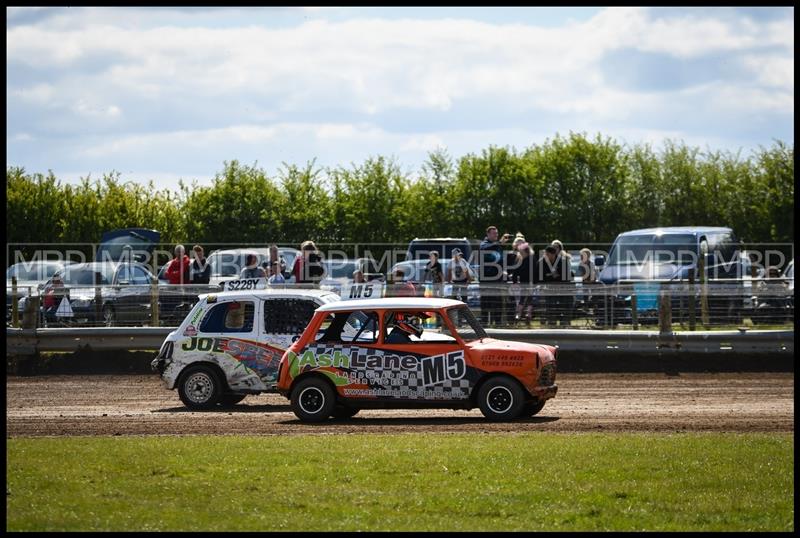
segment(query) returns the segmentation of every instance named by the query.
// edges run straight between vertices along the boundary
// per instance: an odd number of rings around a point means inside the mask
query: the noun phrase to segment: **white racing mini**
[[[217,405],[235,405],[247,395],[275,390],[279,363],[284,352],[302,333],[319,306],[339,300],[339,296],[331,292],[316,290],[274,290],[266,289],[201,295],[198,302],[177,329],[168,335],[150,366],[159,373],[167,389],[177,389],[182,402],[190,409],[210,409]]]

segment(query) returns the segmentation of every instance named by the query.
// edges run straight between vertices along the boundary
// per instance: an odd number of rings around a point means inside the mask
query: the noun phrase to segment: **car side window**
[[[453,344],[458,342],[450,333],[440,314],[435,311],[408,311],[406,312],[388,312],[384,317],[383,333],[384,337],[384,343],[410,343],[439,344]],[[422,331],[419,335],[406,332],[401,327],[404,321],[410,322]]]
[[[328,317],[323,323],[329,322],[327,328],[319,330],[316,342],[335,343],[373,343],[377,341],[378,329],[378,313],[373,311],[356,311],[352,312],[340,312]]]
[[[131,284],[140,285],[150,284],[150,279],[147,273],[140,267],[132,267],[132,273]]]
[[[264,331],[268,334],[301,334],[313,316],[317,304],[312,301],[305,299],[273,299],[265,301],[264,310]]]
[[[200,332],[209,333],[247,333],[252,332],[254,317],[254,303],[250,301],[231,301],[216,305],[207,312],[202,321],[200,327]]]
[[[127,265],[122,265],[119,270],[117,274],[117,284],[126,283],[130,283],[130,274],[129,269]]]

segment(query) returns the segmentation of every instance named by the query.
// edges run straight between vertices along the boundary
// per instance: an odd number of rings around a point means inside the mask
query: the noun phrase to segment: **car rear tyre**
[[[334,390],[328,382],[322,379],[315,377],[310,377],[301,380],[293,390],[291,398],[291,407],[296,416],[303,422],[321,422],[328,419],[334,412],[336,404],[336,395]]]
[[[478,394],[478,405],[484,416],[491,421],[506,421],[518,418],[522,412],[525,405],[525,397],[524,390],[517,381],[506,377],[496,377],[489,380],[482,385]]]
[[[360,410],[359,408],[350,407],[346,406],[336,406],[331,416],[335,419],[345,419],[350,418],[356,415]]]
[[[186,369],[182,375],[178,390],[180,399],[189,409],[196,410],[207,410],[212,408],[221,401],[222,391],[222,384],[217,373],[212,368],[205,366],[194,366]]]
[[[533,416],[539,413],[543,408],[545,406],[546,400],[539,402],[530,402],[526,404],[522,412],[522,416]]]
[[[245,394],[240,394],[228,393],[221,396],[219,401],[220,405],[226,407],[233,406],[237,404],[243,400],[247,395]]]

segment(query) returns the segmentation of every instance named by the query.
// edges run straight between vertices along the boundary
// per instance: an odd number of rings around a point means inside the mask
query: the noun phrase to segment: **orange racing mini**
[[[303,334],[283,355],[279,367],[277,390],[291,401],[293,412],[304,422],[314,422],[354,416],[361,408],[434,408],[471,409],[478,407],[488,420],[503,421],[534,415],[542,409],[546,401],[556,395],[556,348],[552,346],[494,339],[489,338],[466,304],[456,300],[420,298],[385,298],[328,303],[318,308]]]

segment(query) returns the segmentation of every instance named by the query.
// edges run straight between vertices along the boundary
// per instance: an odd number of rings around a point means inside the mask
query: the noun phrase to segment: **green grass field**
[[[258,437],[197,436],[185,437],[131,437],[7,438],[7,530],[622,530],[793,530],[794,504],[793,434],[520,434],[427,434]]]

